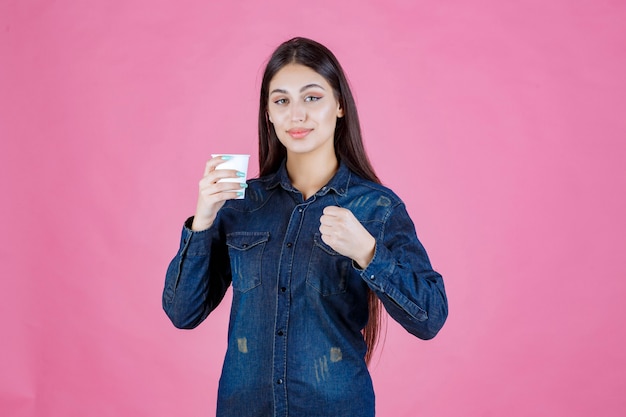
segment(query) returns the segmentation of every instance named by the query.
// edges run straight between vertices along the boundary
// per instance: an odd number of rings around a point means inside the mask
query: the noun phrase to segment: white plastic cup
[[[250,155],[242,154],[223,154],[212,154],[212,157],[225,156],[231,157],[226,160],[216,167],[216,169],[233,169],[244,173],[244,177],[238,178],[228,178],[222,179],[218,182],[232,182],[243,183],[246,181],[248,168],[249,159]],[[242,195],[236,199],[245,199],[245,188],[241,188]]]

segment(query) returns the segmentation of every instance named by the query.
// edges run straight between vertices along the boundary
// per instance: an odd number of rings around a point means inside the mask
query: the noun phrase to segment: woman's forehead
[[[279,70],[270,81],[269,88],[270,93],[276,90],[281,90],[286,92],[295,93],[299,92],[302,88],[309,88],[318,86],[326,90],[330,90],[330,85],[323,76],[311,68],[300,64],[288,64]]]

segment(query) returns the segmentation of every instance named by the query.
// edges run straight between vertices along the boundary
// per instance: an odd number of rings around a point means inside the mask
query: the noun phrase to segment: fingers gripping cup
[[[247,176],[248,164],[250,155],[240,154],[212,154],[212,157],[229,157],[225,161],[216,167],[216,169],[231,169],[236,170],[244,174],[242,178],[229,178],[221,179],[220,182],[231,182],[244,183]],[[241,196],[237,197],[237,199],[245,199],[245,188],[242,188],[241,192]]]

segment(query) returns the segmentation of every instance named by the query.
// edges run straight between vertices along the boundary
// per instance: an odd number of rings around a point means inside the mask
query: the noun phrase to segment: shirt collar
[[[340,161],[338,170],[328,183],[315,194],[320,195],[325,195],[331,190],[341,196],[345,196],[347,192],[349,183],[351,176],[351,172],[347,166],[342,162]],[[288,191],[297,192],[291,183],[286,168],[286,160],[283,160],[279,169],[269,181],[266,189],[269,190],[274,188],[279,185],[284,189]]]

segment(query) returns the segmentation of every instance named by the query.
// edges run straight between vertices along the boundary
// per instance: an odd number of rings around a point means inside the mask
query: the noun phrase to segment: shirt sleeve
[[[371,262],[361,273],[361,277],[377,295],[392,318],[400,324],[410,333],[421,339],[431,339],[439,332],[446,320],[448,312],[448,305],[442,276],[433,269],[425,249],[417,237],[414,225],[407,212],[404,204],[400,203],[391,209],[386,218],[382,229],[376,240],[375,254]]]
[[[163,308],[176,328],[189,329],[197,327],[222,300],[231,282],[230,265],[227,248],[220,236],[219,229],[216,224],[207,230],[196,232],[190,229],[193,217],[188,219],[183,227],[179,249],[176,255],[170,263],[166,273],[165,284],[162,299]]]

